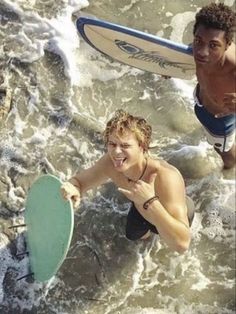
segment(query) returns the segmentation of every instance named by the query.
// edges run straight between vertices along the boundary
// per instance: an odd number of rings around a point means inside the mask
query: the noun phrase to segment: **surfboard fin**
[[[23,252],[16,254],[16,258],[17,257],[24,255],[28,255],[29,253],[30,252],[26,251],[24,252]]]
[[[33,276],[35,274],[32,272],[30,273],[25,275],[21,277],[17,278],[17,281],[19,281],[19,280]]]
[[[20,224],[18,225],[14,225],[9,227],[8,229],[12,229],[21,227],[25,227],[27,225],[25,224]]]

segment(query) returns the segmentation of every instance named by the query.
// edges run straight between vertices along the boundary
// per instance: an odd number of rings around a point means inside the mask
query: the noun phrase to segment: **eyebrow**
[[[120,145],[130,145],[133,143],[125,142],[121,142]],[[108,140],[108,144],[109,143],[117,144],[113,141],[111,140]]]
[[[213,43],[211,42],[216,43],[222,43],[220,41],[216,40],[212,40],[209,42]]]
[[[208,42],[212,43],[220,44],[222,43],[218,40],[213,39]],[[203,38],[199,35],[196,35],[193,37],[201,39]]]

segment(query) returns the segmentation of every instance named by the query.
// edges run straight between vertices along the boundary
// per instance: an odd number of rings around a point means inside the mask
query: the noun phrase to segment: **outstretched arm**
[[[104,183],[108,180],[107,169],[107,165],[109,161],[107,155],[105,155],[100,159],[91,167],[76,174],[67,181],[62,184],[61,189],[62,196],[66,199],[70,199],[73,201],[74,207],[78,207],[82,196],[87,190],[94,188]]]

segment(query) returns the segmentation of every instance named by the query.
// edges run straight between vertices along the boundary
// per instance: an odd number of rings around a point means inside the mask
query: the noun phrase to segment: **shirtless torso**
[[[224,32],[220,30],[210,29],[200,25],[195,34],[195,38],[193,48],[196,65],[196,73],[200,89],[199,97],[201,102],[208,111],[214,115],[221,116],[234,113],[235,111],[235,102],[233,101],[236,91],[236,53],[235,44],[231,43],[229,47],[226,44],[224,37]]]
[[[221,157],[224,163],[224,168],[232,168],[235,164],[236,159],[235,154],[234,134],[235,126],[236,98],[236,48],[233,42],[227,43],[224,30],[212,28],[199,24],[194,33],[193,52],[196,65],[196,73],[198,81],[197,99],[204,109],[195,106],[195,112],[199,120],[205,128],[208,141],[213,144],[216,151]]]
[[[98,186],[110,180],[117,186],[119,191],[123,193],[129,200],[135,204],[135,207],[144,220],[153,225],[158,231],[163,240],[173,249],[182,252],[188,248],[190,241],[190,235],[189,222],[187,210],[186,197],[184,181],[179,171],[174,167],[164,161],[156,160],[152,158],[145,153],[132,132],[128,131],[125,135],[119,136],[114,132],[110,134],[108,144],[107,153],[103,156],[91,167],[78,173],[62,186],[62,194],[66,199],[70,198],[79,204],[80,199],[85,192],[90,189]],[[148,205],[148,210],[144,208],[144,204],[155,196],[155,200]],[[150,233],[149,228],[140,235],[140,239],[145,237]]]

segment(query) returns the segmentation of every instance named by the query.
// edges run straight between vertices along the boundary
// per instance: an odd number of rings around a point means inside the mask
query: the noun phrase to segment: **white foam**
[[[15,12],[20,15],[24,23],[22,26],[22,30],[17,34],[8,37],[22,46],[16,51],[12,50],[9,54],[9,56],[18,58],[22,61],[31,63],[41,58],[44,54],[44,50],[46,49],[59,55],[63,61],[65,74],[71,82],[72,85],[77,83],[80,79],[79,72],[77,67],[76,52],[79,48],[79,37],[75,26],[72,20],[72,13],[77,11],[84,7],[88,6],[88,1],[84,0],[73,1],[69,0],[65,9],[55,18],[49,19],[40,17],[37,13],[31,12],[25,12],[20,8],[20,4],[16,4],[6,0],[4,2]]]
[[[178,79],[176,78],[172,79],[175,85],[182,95],[188,99],[192,104],[193,102],[193,93],[196,83],[196,78],[192,77],[194,78],[191,80],[184,80]]]
[[[195,146],[191,145],[183,145],[179,148],[181,149],[171,151],[170,154],[172,156],[184,157],[187,159],[191,159],[198,156],[199,157],[206,158],[208,155],[208,150],[211,149],[211,145],[206,142],[204,142],[200,141],[198,145]]]
[[[235,0],[224,0],[224,4],[230,6],[236,5],[235,4]]]
[[[211,283],[211,282],[202,272],[198,271],[197,274],[195,271],[195,275],[198,281],[199,282],[197,282],[191,286],[191,289],[194,290],[200,291],[206,289],[207,289],[207,288]]]
[[[122,314],[170,314],[170,312],[168,310],[158,309],[150,307],[148,307],[144,309],[140,307],[134,307],[136,308],[132,308],[124,309],[126,310],[122,311]]]
[[[4,297],[3,282],[5,275],[10,265],[11,267],[12,261],[11,254],[8,248],[7,247],[10,243],[10,242],[6,236],[2,233],[0,233],[0,305],[2,302]]]
[[[105,82],[112,80],[117,80],[123,76],[127,73],[133,73],[129,67],[116,62],[111,63],[98,52],[91,47],[85,43],[81,43],[80,49],[76,53],[76,70],[80,75],[75,83],[77,85],[81,87],[88,86],[92,86],[94,80],[99,80]]]
[[[166,17],[170,17],[173,16],[173,13],[169,12],[166,12],[165,16],[166,14]]]
[[[131,4],[126,5],[122,8],[119,8],[119,12],[120,11],[123,13],[130,10],[138,1],[139,3],[139,0],[131,0],[130,3]]]
[[[187,28],[188,24],[194,20],[196,12],[188,11],[187,12],[179,13],[174,16],[171,20],[170,24],[172,27],[172,32],[170,36],[170,39],[176,42],[182,43],[184,42],[183,38],[184,30]]]

